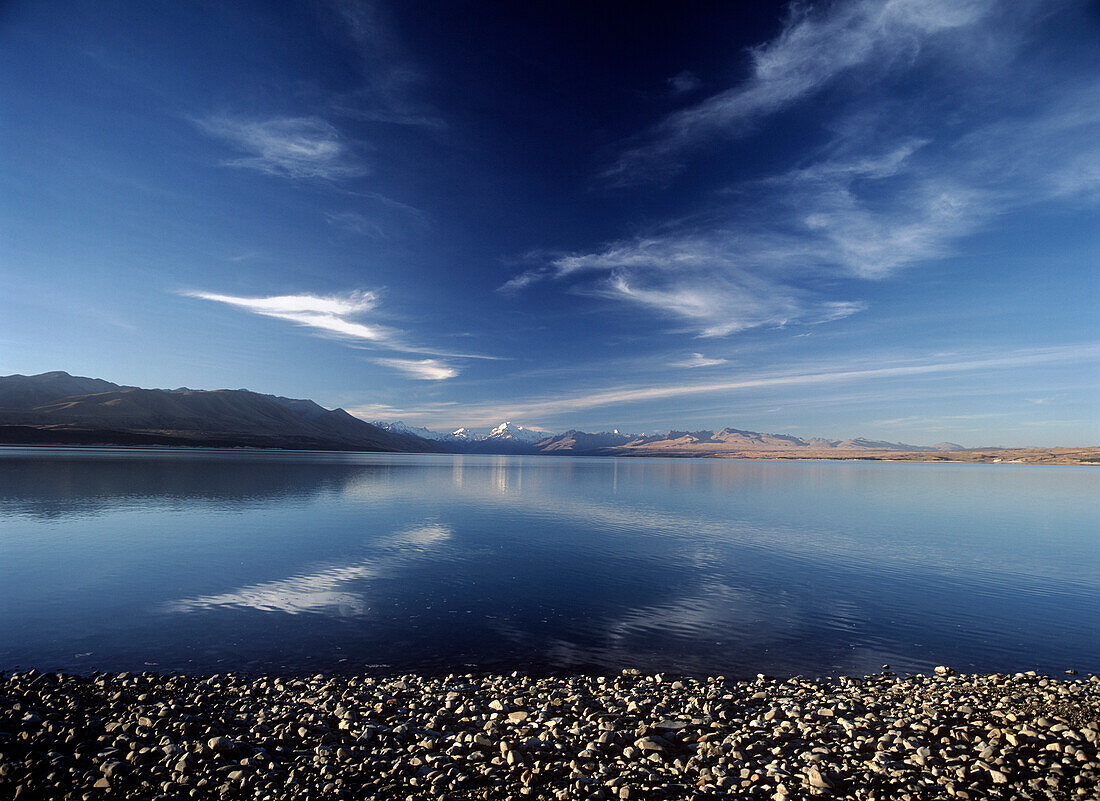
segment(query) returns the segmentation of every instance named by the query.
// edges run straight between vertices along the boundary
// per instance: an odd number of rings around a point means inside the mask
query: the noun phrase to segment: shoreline
[[[816,798],[889,799],[1100,799],[1100,677],[1049,677],[1030,673],[957,675],[946,667],[929,676],[882,673],[861,678],[728,680],[640,674],[632,669],[612,676],[445,675],[275,677],[231,675],[0,673],[0,797],[67,799],[309,798],[494,799],[793,799]]]
[[[139,453],[192,453],[213,452],[272,454],[338,454],[466,456],[521,456],[623,458],[714,459],[776,461],[877,462],[912,462],[948,464],[1079,466],[1100,466],[1100,446],[1035,448],[978,448],[955,451],[810,450],[803,452],[792,450],[752,451],[738,450],[609,448],[590,451],[572,451],[477,453],[454,451],[419,452],[415,451],[378,451],[269,445],[237,444],[227,441],[134,442],[88,441],[7,441],[0,438],[0,450],[121,450]]]

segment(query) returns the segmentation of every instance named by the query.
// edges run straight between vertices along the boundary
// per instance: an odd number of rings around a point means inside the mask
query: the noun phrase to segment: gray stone
[[[233,741],[226,737],[222,736],[211,737],[207,742],[207,747],[216,753],[223,754],[228,754],[234,752],[237,746]]]
[[[817,767],[812,766],[806,769],[805,774],[806,779],[810,786],[819,789],[832,789],[833,785],[821,772]]]

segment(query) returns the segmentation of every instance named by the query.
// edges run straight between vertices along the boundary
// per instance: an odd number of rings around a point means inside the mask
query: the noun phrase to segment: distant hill
[[[846,440],[804,439],[787,434],[765,433],[728,428],[692,431],[673,430],[658,434],[591,433],[575,430],[555,434],[507,422],[479,433],[463,427],[447,434],[398,422],[366,422],[340,409],[327,410],[311,400],[286,398],[243,390],[145,389],[51,371],[35,376],[13,375],[0,378],[0,443],[41,443],[242,446],[299,449],[515,454],[645,456],[759,456],[771,458],[888,458],[892,454],[922,454],[971,453],[963,446],[947,442],[923,446],[855,438]]]
[[[543,453],[588,453],[610,448],[620,447],[632,441],[635,437],[614,432],[589,433],[577,430],[571,430],[562,434],[556,435],[538,443],[539,451]]]
[[[399,422],[394,423],[376,422],[379,426],[394,431],[414,432],[437,442],[448,451],[470,453],[495,453],[690,456],[773,454],[807,455],[824,453],[935,452],[966,451],[963,446],[952,443],[923,446],[858,438],[844,440],[804,439],[786,434],[765,433],[734,429],[686,431],[676,430],[648,435],[613,432],[591,433],[573,429],[559,434],[550,434],[516,425],[510,422],[502,423],[487,434],[478,434],[465,427],[447,435],[423,428],[413,428]]]
[[[50,372],[32,376],[13,375],[0,378],[0,409],[27,409],[48,404],[66,398],[119,390],[126,388],[101,379],[76,377],[64,372]]]
[[[265,447],[299,449],[437,452],[439,447],[419,437],[385,431],[338,409],[328,410],[309,400],[291,399],[243,390],[144,389],[114,384],[105,380],[75,377],[59,371],[32,376],[17,375],[0,377],[0,442],[204,445]]]
[[[791,435],[755,432],[729,428],[718,430],[681,431],[672,430],[662,434],[644,435],[626,435],[615,433],[588,434],[573,430],[535,445],[540,453],[588,453],[604,455],[655,455],[678,456],[749,455],[756,453],[779,454],[811,454],[838,452],[927,452],[945,450],[966,450],[959,446],[944,442],[942,446],[920,446],[855,438],[847,440],[803,439]]]

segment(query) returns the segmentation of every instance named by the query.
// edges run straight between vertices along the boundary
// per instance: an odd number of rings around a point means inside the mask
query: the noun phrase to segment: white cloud
[[[975,25],[996,5],[992,0],[860,0],[830,4],[822,12],[803,4],[792,5],[792,13],[779,37],[751,51],[752,75],[747,81],[666,118],[643,137],[643,143],[628,149],[604,175],[610,179],[625,182],[664,175],[678,168],[674,155],[718,134],[740,133],[759,118],[805,99],[848,71],[865,65],[879,71],[897,62],[906,62],[937,35]]]
[[[751,74],[739,84],[665,118],[627,148],[605,177],[617,183],[671,176],[688,156],[721,166],[745,155],[733,147],[781,111],[811,114],[820,127],[806,130],[800,158],[767,174],[749,177],[696,198],[695,211],[594,249],[551,256],[508,281],[501,289],[516,291],[549,281],[567,284],[572,292],[614,299],[682,320],[700,336],[722,336],[759,326],[818,323],[843,318],[865,307],[852,290],[858,280],[881,280],[931,260],[959,256],[962,241],[1004,215],[1039,203],[1100,204],[1100,74],[1083,63],[1081,52],[1066,52],[1056,30],[1043,29],[1049,18],[1079,13],[1071,3],[1051,10],[1039,3],[998,4],[987,0],[841,0],[835,3],[796,6],[779,37],[751,51]],[[815,93],[829,86],[829,104],[819,103]]]
[[[369,404],[362,404],[349,408],[344,408],[348,413],[367,421],[380,420],[395,420],[400,418],[402,414],[402,410],[389,404],[375,403]]]
[[[452,378],[458,375],[458,370],[435,359],[424,359],[418,360],[387,358],[374,359],[378,364],[393,368],[405,373],[416,379],[437,381]]]
[[[445,416],[471,426],[492,425],[504,419],[538,420],[590,409],[718,393],[732,393],[763,389],[850,384],[860,385],[893,379],[961,373],[981,374],[988,371],[1017,370],[1031,366],[1047,366],[1060,363],[1090,364],[1100,362],[1100,342],[1046,348],[1024,349],[998,354],[979,353],[960,355],[953,359],[934,358],[885,362],[876,367],[863,367],[870,357],[860,364],[840,363],[808,369],[753,373],[743,372],[734,380],[640,386],[622,386],[567,395],[559,393],[549,397],[526,399],[503,403],[461,405],[461,414],[456,416],[454,410],[437,404],[401,411],[405,419],[432,424]]]
[[[360,291],[339,295],[320,296],[304,294],[263,297],[240,297],[200,291],[190,291],[182,293],[187,296],[218,302],[244,309],[260,315],[286,320],[331,334],[378,343],[385,343],[392,337],[392,332],[380,326],[371,326],[349,320],[349,316],[372,310],[377,302],[377,294],[367,291]]]
[[[225,165],[247,168],[274,175],[298,179],[313,178],[333,180],[358,176],[368,171],[333,125],[318,117],[284,117],[254,120],[221,115],[195,120],[195,124],[206,133],[227,142],[235,149],[248,155],[226,161]]]
[[[615,275],[609,283],[610,291],[641,304],[655,307],[681,316],[706,318],[714,316],[717,311],[715,299],[702,288],[674,287],[669,289],[645,288],[631,285],[623,275]]]
[[[781,324],[806,317],[810,313],[795,296],[795,290],[758,280],[749,275],[725,276],[714,274],[685,279],[680,277],[653,277],[645,284],[642,279],[629,279],[622,273],[615,275],[592,291],[605,296],[629,301],[664,314],[686,319],[700,328],[699,337],[719,337],[768,323]],[[852,305],[852,311],[858,310],[858,306]]]
[[[682,368],[699,368],[719,365],[727,363],[728,359],[718,358],[710,358],[696,352],[691,354],[689,358],[679,361],[670,363],[670,366]]]
[[[757,250],[751,253],[749,239],[724,230],[689,232],[616,243],[601,251],[557,257],[549,268],[525,272],[500,289],[515,290],[545,279],[575,279],[575,292],[631,303],[686,322],[700,337],[718,337],[764,325],[811,324],[837,320],[863,310],[861,301],[833,301],[820,298],[802,289],[776,271],[774,261],[780,259],[779,248],[794,249],[795,243],[756,241]],[[799,255],[790,250],[784,257],[795,258]],[[598,273],[608,274],[603,278],[589,278]]]
[[[473,354],[445,354],[426,348],[413,347],[403,343],[400,333],[388,327],[360,322],[351,318],[375,309],[378,302],[378,293],[360,290],[343,294],[327,295],[300,294],[263,297],[240,297],[202,291],[188,291],[181,293],[186,296],[222,303],[260,315],[288,321],[343,340],[369,343],[373,346],[400,351],[434,355],[449,355],[464,358],[496,359],[492,357]],[[420,380],[440,380],[458,376],[459,370],[431,357],[419,360],[389,358],[373,360],[379,364],[393,368]]]

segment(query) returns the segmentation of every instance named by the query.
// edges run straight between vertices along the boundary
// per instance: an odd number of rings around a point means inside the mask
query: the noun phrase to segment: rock
[[[808,783],[812,787],[820,789],[832,789],[833,785],[825,777],[818,768],[812,766],[807,768],[804,774]]]
[[[207,742],[207,747],[216,753],[223,754],[228,754],[233,753],[236,749],[236,744],[228,738],[223,736],[211,737]]]
[[[516,675],[376,678],[359,676],[276,680],[239,676],[80,676],[0,673],[0,798],[94,799],[109,794],[180,801],[241,798],[269,799],[408,798],[419,800],[517,798],[525,801],[718,798],[799,799],[827,796],[886,799],[983,798],[1087,799],[1100,780],[1100,680],[1056,680],[1038,675],[933,677],[876,674],[865,679],[760,678],[750,681],[641,676],[537,678]],[[29,714],[39,715],[40,724],[24,723]]]

